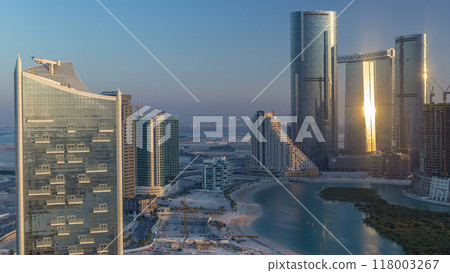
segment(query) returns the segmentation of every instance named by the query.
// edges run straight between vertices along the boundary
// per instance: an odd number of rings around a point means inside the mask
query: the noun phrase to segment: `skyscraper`
[[[395,38],[396,62],[395,72],[396,76],[395,113],[395,143],[399,152],[406,153],[410,153],[411,163],[411,169],[417,171],[420,165],[420,153],[422,130],[422,110],[423,106],[426,102],[426,89],[427,85],[426,81],[427,65],[427,49],[426,34],[411,35],[399,36]]]
[[[134,112],[134,107],[131,103],[131,95],[121,93],[122,113],[122,156],[123,198],[131,198],[135,197],[136,193],[136,185],[135,154],[135,147],[134,143],[127,143],[127,135],[130,134],[129,138],[134,142],[135,134],[135,124],[133,120],[129,120],[132,116]],[[100,93],[104,95],[116,96],[120,93],[119,89],[118,91],[104,91]]]
[[[444,202],[450,202],[450,160],[449,156],[450,152],[450,103],[430,103],[423,106],[423,130],[421,158],[421,166],[420,173],[415,173],[412,182],[412,187],[407,191],[418,196],[432,200]]]
[[[136,179],[137,183],[136,194],[146,194],[157,195],[161,193],[165,186],[172,182],[179,173],[179,123],[178,116],[169,114],[162,112],[145,121],[145,116],[140,120],[136,120]]]
[[[91,93],[78,77],[71,62],[52,61],[34,58],[40,65],[24,69],[18,57],[15,76],[16,157],[17,217],[17,248],[19,254],[95,254],[100,253],[121,254],[123,246],[122,236],[118,236],[122,231],[122,185],[121,96],[113,97]]]
[[[297,123],[293,127],[293,140],[297,136],[305,117],[312,116],[317,124],[326,141],[321,143],[314,138],[307,138],[298,144],[303,153],[320,168],[326,168],[328,156],[335,153],[337,149],[338,134],[337,130],[337,34],[336,13],[332,11],[303,11],[291,13],[291,59],[292,63],[291,68],[291,112],[293,116],[297,116]]]
[[[255,172],[259,170],[265,174],[266,168],[276,175],[289,176],[299,176],[314,177],[318,175],[318,167],[303,153],[293,143],[282,127],[280,120],[271,112],[258,111],[253,119],[254,123],[259,117],[264,119],[259,128],[253,128],[253,130],[259,130],[264,139],[260,141],[255,137],[251,137],[251,146],[252,156],[250,166],[250,171]]]
[[[393,131],[393,109],[395,78],[395,52],[393,48],[381,51],[368,53],[360,53],[352,55],[338,56],[338,63],[346,63],[345,96],[345,143],[344,148],[347,153],[357,154],[377,151],[388,152],[392,149]]]
[[[436,104],[432,103],[424,105],[423,118],[423,128],[422,169],[422,173],[426,176],[448,177],[450,174],[450,103],[440,103]]]

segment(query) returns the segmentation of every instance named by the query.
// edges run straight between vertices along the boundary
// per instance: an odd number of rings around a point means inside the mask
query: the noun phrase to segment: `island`
[[[354,203],[356,208],[363,212],[365,216],[363,222],[376,230],[382,235],[391,240],[401,245],[406,254],[419,255],[446,255],[450,254],[450,212],[440,212],[410,208],[403,206],[390,204],[385,200],[380,197],[376,190],[367,188],[333,187],[327,187],[320,192],[320,196],[325,200],[329,201],[333,201]]]

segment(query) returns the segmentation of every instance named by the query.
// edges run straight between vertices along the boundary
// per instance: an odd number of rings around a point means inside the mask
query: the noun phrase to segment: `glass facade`
[[[427,99],[426,91],[427,65],[427,51],[426,34],[398,36],[395,40],[396,60],[395,66],[396,80],[395,111],[396,146],[398,150],[403,153],[409,153],[411,158],[411,170],[417,170],[420,166],[420,152],[422,132],[422,108]]]
[[[120,239],[113,241],[122,230],[121,185],[121,160],[118,156],[122,152],[116,136],[121,127],[117,120],[118,102],[115,97],[104,96],[76,90],[57,82],[34,75],[33,70],[31,69],[16,75],[16,98],[21,106],[21,111],[16,113],[17,124],[19,132],[17,142],[22,147],[18,151],[18,201],[22,210],[19,214],[18,254],[95,254],[100,253],[121,254],[122,243]]]
[[[391,151],[393,135],[393,105],[394,83],[394,67],[395,53],[394,49],[389,49],[381,51],[340,56],[338,58],[338,63],[346,63],[345,92],[345,137],[344,148],[347,153],[354,154],[360,154],[378,151],[387,152]]]
[[[376,141],[375,118],[375,111],[376,113],[375,104],[375,97],[374,74],[374,62],[370,61],[363,61],[363,70],[364,78],[363,76],[364,94],[364,111],[366,135],[365,139],[366,147],[366,151],[371,152],[376,151]]]
[[[294,127],[292,139],[295,139],[306,116],[313,116],[326,142],[320,142],[315,138],[306,138],[301,143],[297,143],[303,152],[320,168],[327,168],[328,156],[336,152],[338,139],[337,128],[337,36],[336,13],[332,11],[303,11],[291,13],[291,58],[293,62],[291,66],[291,112],[293,116],[297,116],[297,122]]]

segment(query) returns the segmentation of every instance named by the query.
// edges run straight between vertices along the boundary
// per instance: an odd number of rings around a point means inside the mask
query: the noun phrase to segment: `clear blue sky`
[[[289,114],[290,84],[288,69],[254,104],[250,102],[289,62],[289,15],[291,11],[318,9],[341,11],[350,0],[311,1],[289,0],[190,0],[132,1],[102,0],[103,4],[163,62],[199,99],[199,104],[169,76],[165,70],[134,41],[95,0],[12,1],[0,0],[0,124],[13,125],[13,74],[17,53],[21,55],[25,66],[35,65],[29,57],[34,56],[73,61],[78,74],[92,92],[121,88],[124,92],[132,94],[135,104],[146,104],[180,115],[182,122],[189,122],[192,115],[251,115],[257,110],[274,110],[280,114]],[[431,72],[443,86],[450,81],[450,56],[448,50],[450,43],[448,12],[450,8],[450,1],[440,0],[421,1],[417,0],[357,0],[338,20],[338,54],[346,54],[394,47],[394,36],[426,32],[428,36],[428,61]],[[339,68],[339,90],[341,103],[343,97],[344,67]],[[340,105],[340,117],[344,116],[343,105]]]

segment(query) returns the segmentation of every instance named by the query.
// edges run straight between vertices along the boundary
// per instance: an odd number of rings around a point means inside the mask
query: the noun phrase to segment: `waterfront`
[[[357,210],[352,203],[328,202],[319,197],[318,193],[322,188],[330,186],[337,187],[364,187],[376,189],[383,198],[391,203],[419,209],[426,209],[438,211],[450,211],[449,208],[421,202],[408,198],[401,193],[404,186],[391,184],[351,183],[287,183],[286,186],[341,242],[345,246],[354,254],[404,254],[401,246],[379,235],[374,229],[363,224],[363,213]],[[256,192],[252,197],[253,201],[261,206],[261,217],[253,222],[252,228],[257,234],[279,246],[300,254],[348,254],[345,250],[278,184],[274,184]]]

